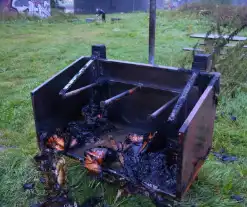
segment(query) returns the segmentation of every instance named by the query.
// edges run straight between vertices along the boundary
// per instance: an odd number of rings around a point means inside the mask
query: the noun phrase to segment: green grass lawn
[[[143,13],[117,15],[124,19],[120,22],[113,24],[109,23],[103,24],[84,24],[84,17],[78,17],[83,21],[75,21],[71,22],[65,21],[26,21],[22,20],[0,23],[0,146],[15,146],[0,153],[0,206],[12,207],[17,206],[23,207],[28,206],[41,198],[44,192],[39,181],[39,176],[34,166],[32,158],[38,151],[36,141],[30,95],[30,91],[79,57],[91,54],[91,44],[104,43],[107,47],[108,58],[148,63],[148,15]],[[238,204],[229,197],[234,194],[244,196],[247,201],[247,94],[239,89],[234,99],[227,98],[223,94],[220,98],[220,104],[217,110],[218,115],[224,112],[225,116],[219,116],[216,122],[214,137],[214,147],[216,151],[224,147],[228,153],[240,157],[237,162],[230,164],[224,164],[218,161],[211,155],[199,175],[199,180],[193,184],[192,188],[187,195],[182,206],[190,206],[194,204],[198,206],[246,206],[247,203]],[[188,35],[192,32],[207,32],[208,24],[206,20],[179,13],[159,12],[157,22],[156,49],[156,63],[161,65],[180,66],[184,63],[184,53],[181,48],[194,45],[197,40],[190,39]],[[77,188],[71,191],[78,201],[82,201],[87,197],[102,189],[103,185],[97,185],[85,176],[85,172],[81,170],[83,168],[77,163],[71,163],[69,170],[69,183]],[[153,206],[148,199],[133,196],[118,203],[113,206]],[[35,192],[23,192],[22,185],[27,182],[36,182]],[[107,200],[112,204],[116,192],[115,188],[107,188]],[[231,113],[238,117],[236,122],[231,121],[229,117]]]

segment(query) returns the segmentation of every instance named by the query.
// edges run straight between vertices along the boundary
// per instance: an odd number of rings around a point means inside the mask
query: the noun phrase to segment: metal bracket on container
[[[168,119],[168,122],[174,122],[176,119],[185,102],[187,99],[189,93],[195,84],[196,81],[201,71],[206,71],[211,70],[212,64],[212,55],[208,54],[196,54],[194,57],[194,59],[192,65],[192,69],[191,69],[193,72],[184,89],[180,95],[175,106],[174,107]]]
[[[195,55],[194,56],[194,57],[192,65],[192,70],[195,71],[206,71],[211,72],[212,70],[212,55],[210,54],[197,54]]]

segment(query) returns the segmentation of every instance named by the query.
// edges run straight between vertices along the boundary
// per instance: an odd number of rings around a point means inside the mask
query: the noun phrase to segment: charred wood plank
[[[177,94],[181,93],[182,90],[177,88],[168,87],[164,87],[156,84],[145,83],[142,83],[141,87],[143,88],[147,88],[157,90],[170,92],[176,94]],[[115,83],[130,85],[135,86],[140,86],[140,82],[131,81],[127,81],[119,79],[111,79],[107,81],[110,83],[116,84]],[[105,79],[101,79],[99,80],[105,81]]]
[[[184,89],[180,95],[178,100],[171,113],[168,119],[168,122],[174,122],[176,120],[177,116],[182,108],[187,98],[189,93],[193,87],[199,74],[199,72],[194,72],[191,77],[188,81]]]
[[[189,48],[187,47],[182,49],[185,51],[193,51],[201,53],[204,53],[205,51],[205,50],[198,48]]]
[[[211,34],[207,36],[207,34],[191,34],[190,37],[193,38],[199,38],[206,39],[204,38],[213,39],[217,39],[221,37],[219,34]],[[222,36],[226,39],[229,39],[227,38],[231,37],[231,40],[234,41],[246,41],[247,39],[247,37],[237,36],[235,35],[239,32],[233,34],[227,35]]]
[[[91,65],[93,62],[94,64],[94,60],[92,59],[88,61],[79,71],[68,83],[59,93],[59,95],[64,96],[64,95],[72,86],[79,78],[80,77],[82,76]]]
[[[239,44],[226,44],[225,47],[234,47],[238,45]],[[200,45],[205,46],[205,43],[203,42],[204,43],[200,43]],[[247,45],[244,45],[243,48],[247,48]]]
[[[104,101],[101,101],[100,104],[101,107],[105,107],[115,102],[116,101],[117,101],[124,97],[131,95],[140,89],[141,89],[141,86],[136,86],[138,87],[135,87],[131,89],[117,95],[111,98]]]
[[[78,89],[72,91],[64,94],[63,97],[64,98],[68,98],[72,96],[74,96],[88,89],[90,89],[98,85],[100,83],[94,83],[87,85]]]
[[[172,104],[180,97],[178,96],[175,97],[168,102],[166,103],[154,112],[147,118],[149,119],[155,119],[163,112]]]

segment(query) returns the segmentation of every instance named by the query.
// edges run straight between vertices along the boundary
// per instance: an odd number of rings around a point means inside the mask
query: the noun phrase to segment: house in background
[[[104,10],[107,13],[131,12],[136,11],[147,11],[149,8],[149,1],[151,0],[74,0],[74,9],[75,13],[81,13],[86,14],[95,13],[96,9],[96,8],[100,8]],[[157,9],[164,9],[164,0],[156,0],[157,4]]]
[[[74,13],[74,0],[55,0],[55,7],[65,12],[66,13]]]
[[[50,0],[0,0],[0,13],[2,13],[4,17],[4,15],[14,15],[20,13],[24,13],[30,16],[36,16],[42,18],[46,18],[50,16],[51,15],[51,11]]]
[[[149,7],[149,4],[150,0],[55,0],[57,4],[57,8],[63,9],[62,10],[66,13],[71,12],[69,13],[86,14],[90,14],[95,13],[97,7],[102,9],[107,13],[114,13],[140,11],[148,11]],[[175,9],[187,3],[200,2],[205,2],[205,0],[156,0],[157,5],[157,9]],[[247,0],[227,0],[230,2],[236,5],[236,4],[240,5],[244,3],[242,2],[247,2]],[[218,1],[221,2],[221,0],[211,0],[212,2],[217,3]]]

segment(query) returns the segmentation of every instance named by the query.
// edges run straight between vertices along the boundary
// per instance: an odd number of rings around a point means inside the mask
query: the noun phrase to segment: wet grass
[[[90,55],[92,44],[104,43],[107,47],[108,58],[147,63],[148,45],[148,15],[143,13],[116,15],[124,20],[114,24],[109,23],[105,24],[86,24],[83,17],[76,19],[70,17],[69,20],[54,19],[41,21],[27,20],[0,22],[0,132],[0,145],[17,147],[0,152],[0,206],[6,207],[19,206],[28,206],[42,197],[43,192],[38,180],[38,174],[35,169],[32,158],[38,150],[36,145],[36,141],[30,95],[30,91],[67,65],[82,55]],[[239,161],[232,164],[224,164],[218,161],[211,155],[199,175],[199,180],[194,184],[186,197],[182,206],[189,206],[193,204],[199,206],[245,206],[245,203],[238,204],[230,198],[235,194],[244,196],[247,201],[247,117],[247,94],[239,90],[232,99],[225,94],[220,97],[220,104],[217,111],[218,117],[215,128],[214,141],[214,147],[216,151],[224,148],[228,153],[239,157]],[[159,12],[157,22],[156,59],[156,63],[161,65],[180,66],[184,63],[184,53],[181,48],[194,45],[196,41],[187,36],[193,32],[206,32],[209,24],[203,19],[199,19],[189,15],[178,13]],[[117,189],[99,185],[89,179],[82,170],[80,164],[74,162],[70,164],[69,183],[73,187],[72,194],[80,201],[98,192],[102,192],[103,187],[107,188],[106,198],[112,205]],[[133,196],[112,206],[152,206],[151,202],[147,199]],[[26,182],[35,182],[36,186],[34,192],[23,192],[22,185]],[[230,118],[231,114],[237,117],[237,121],[233,122]]]

